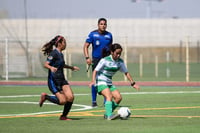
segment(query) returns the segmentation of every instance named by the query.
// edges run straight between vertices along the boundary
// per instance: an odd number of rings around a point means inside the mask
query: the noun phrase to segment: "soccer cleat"
[[[118,118],[119,118],[120,115],[118,114],[114,114],[110,116],[107,116],[107,120],[114,120]],[[104,116],[104,118],[105,118],[105,117]]]
[[[98,106],[96,102],[93,102],[92,105],[92,107],[97,107]]]
[[[46,99],[45,97],[47,94],[46,93],[42,93],[40,98],[39,105],[41,108]]]
[[[58,119],[63,120],[73,120],[71,119],[70,119],[65,116],[60,116],[60,118]]]

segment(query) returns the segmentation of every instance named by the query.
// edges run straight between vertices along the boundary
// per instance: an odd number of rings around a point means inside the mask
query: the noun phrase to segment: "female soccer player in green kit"
[[[131,83],[131,86],[138,90],[140,89],[139,85],[137,85],[134,81],[132,77],[128,71],[125,65],[123,60],[120,57],[122,52],[122,48],[120,44],[114,43],[116,44],[112,44],[110,48],[111,53],[109,56],[102,58],[94,70],[92,76],[92,80],[90,84],[90,86],[96,84],[98,93],[102,95],[106,98],[105,107],[105,113],[104,118],[108,120],[113,120],[119,117],[119,115],[118,114],[114,115],[113,112],[119,105],[122,99],[122,97],[119,91],[112,83],[112,78],[115,73],[119,70],[125,74],[127,78]]]

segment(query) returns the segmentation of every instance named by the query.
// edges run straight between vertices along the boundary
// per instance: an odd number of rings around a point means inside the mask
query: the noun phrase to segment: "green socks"
[[[107,101],[106,100],[105,105],[106,116],[108,116],[108,117],[112,115],[112,101]]]
[[[106,101],[105,104],[106,115],[109,116],[111,116],[113,111],[120,105],[113,101]]]
[[[120,105],[116,103],[117,102],[112,101],[112,112],[114,112],[114,110]]]

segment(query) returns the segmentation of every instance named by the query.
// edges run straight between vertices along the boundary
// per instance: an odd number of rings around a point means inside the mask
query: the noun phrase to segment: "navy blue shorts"
[[[48,86],[50,91],[54,94],[56,94],[58,92],[62,91],[62,87],[65,85],[69,85],[68,81],[67,81],[64,79],[54,80],[56,79],[50,78],[48,80]]]

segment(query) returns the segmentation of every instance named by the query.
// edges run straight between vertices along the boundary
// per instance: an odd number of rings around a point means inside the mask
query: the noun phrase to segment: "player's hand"
[[[96,82],[91,81],[89,84],[90,89],[95,83]]]
[[[74,65],[72,71],[79,71],[81,69],[79,67],[75,66]]]
[[[54,72],[54,74],[57,70],[57,68],[51,66],[50,68],[51,72]]]
[[[139,85],[136,84],[132,86],[138,91],[140,90],[140,89]]]
[[[93,64],[92,63],[92,61],[89,57],[87,60],[86,58],[86,63],[89,65]]]

